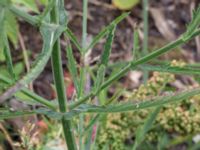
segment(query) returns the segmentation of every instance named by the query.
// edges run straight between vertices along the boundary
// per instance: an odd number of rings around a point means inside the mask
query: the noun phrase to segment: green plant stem
[[[23,11],[22,11],[14,6],[10,6],[11,13],[12,11],[13,13],[13,14],[22,18],[29,23],[34,26],[36,26],[40,25],[40,19],[37,17],[30,15],[27,13]]]
[[[82,27],[83,25],[82,30],[82,48],[85,49],[87,45],[86,46],[87,38],[87,18],[88,4],[88,0],[84,0],[83,3],[83,18]],[[85,51],[84,52],[85,54]]]
[[[71,109],[76,107],[85,102],[89,99],[93,98],[97,94],[103,89],[104,89],[110,85],[110,84],[119,79],[131,69],[134,68],[139,65],[142,64],[146,63],[155,58],[177,47],[181,45],[186,42],[181,36],[180,38],[175,41],[174,41],[159,49],[154,51],[143,57],[135,61],[129,63],[119,72],[112,77],[110,78],[106,81],[104,83],[101,87],[96,94],[92,93],[92,92],[87,95],[86,96],[81,98],[72,105],[71,104]],[[200,34],[200,29],[197,29],[190,37],[188,40],[189,40],[196,36]]]
[[[143,21],[144,23],[143,27],[144,25],[143,30],[144,34],[143,45],[143,49],[142,56],[144,56],[148,54],[148,0],[143,0]],[[149,74],[148,71],[144,70],[144,76],[143,74],[144,82],[145,83],[146,83],[148,79]]]
[[[14,72],[13,64],[11,54],[9,45],[8,40],[8,38],[6,34],[4,33],[2,33],[6,36],[4,36],[5,40],[4,53],[6,59],[7,69],[8,67],[8,72],[9,72],[11,76],[13,81],[17,80],[16,79],[16,76]]]
[[[87,78],[86,68],[84,67],[88,64],[85,64],[85,55],[86,51],[85,50],[87,42],[87,18],[88,4],[88,0],[83,0],[83,13],[82,30],[82,51],[83,49],[81,58],[83,66],[83,67],[80,79],[81,80],[80,83],[83,83],[81,87],[80,93],[78,93],[78,98],[80,98],[85,92],[85,83],[88,84],[85,82],[88,82],[86,78]],[[79,117],[79,145],[80,149],[83,149],[83,137],[81,136],[83,132],[84,126],[84,114],[80,114]]]
[[[49,101],[38,95],[26,88],[24,88],[20,91],[27,96],[28,96],[34,100],[35,101],[49,108],[49,109],[56,110],[57,106],[56,106],[52,103]],[[2,75],[0,75],[0,80],[4,82],[6,84],[12,84],[12,81],[6,77]]]
[[[142,56],[145,56],[148,52],[148,0],[143,0],[143,23],[144,23],[143,27],[144,25],[143,30],[144,34],[143,45],[143,52]]]
[[[67,100],[65,93],[66,89],[65,91],[63,72],[61,60],[61,53],[60,42],[61,41],[57,40],[54,45],[52,55],[52,67],[54,78],[55,85],[56,89],[57,97],[58,99],[60,112],[65,113],[67,110],[66,104]],[[67,146],[69,150],[75,150],[77,149],[76,146],[72,128],[70,119],[69,121],[63,118],[61,119],[65,138]],[[51,21],[58,24],[59,22],[58,12],[58,8],[56,7],[57,1],[55,1],[53,11],[52,9],[51,16]]]

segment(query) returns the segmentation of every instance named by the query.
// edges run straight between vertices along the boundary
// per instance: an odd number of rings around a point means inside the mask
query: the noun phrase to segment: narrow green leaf
[[[108,34],[108,30],[109,31],[111,26],[116,25],[129,15],[129,13],[124,13],[118,17],[107,26],[100,31],[94,38],[90,44],[86,49],[85,51],[89,51],[88,50],[93,48],[104,36]]]
[[[191,22],[188,24],[186,33],[183,35],[183,39],[187,41],[199,26],[200,20],[200,4],[199,6],[194,12],[193,10],[193,14]]]
[[[13,79],[14,81],[15,79],[15,75],[13,67],[11,54],[9,45],[7,36],[6,31],[6,16],[7,18],[6,14],[7,14],[6,8],[1,8],[0,13],[1,13],[0,16],[0,33],[1,31],[0,40],[1,40],[0,43],[0,48],[2,49],[0,49],[3,53],[4,51],[4,55],[6,59],[6,62],[8,70],[11,75],[11,76]]]
[[[50,109],[54,110],[58,107],[52,103],[48,100],[47,100],[33,92],[26,88],[23,88],[21,91],[16,93],[16,96],[18,98],[21,100],[19,96],[17,94],[21,94],[21,93],[23,94],[33,101],[34,101],[47,107]],[[12,80],[11,80],[5,76],[1,74],[0,75],[0,81],[1,81],[6,84],[11,85],[13,83]]]
[[[138,128],[136,131],[136,135],[135,142],[133,148],[133,150],[137,150],[135,149],[137,148],[140,143],[141,145],[141,143],[145,138],[146,133],[151,129],[156,118],[160,111],[161,107],[157,107],[151,114],[149,114],[143,125],[139,127]]]
[[[158,63],[157,61],[155,65],[151,65],[146,64],[142,65],[138,65],[135,69],[135,67],[132,68],[134,71],[137,67],[137,69],[141,70],[154,71],[163,72],[167,72],[177,74],[194,75],[200,75],[200,67],[198,63],[191,64],[187,64],[184,66],[183,67],[173,66],[170,65],[171,62],[162,62],[164,61],[160,62],[159,60],[159,64],[161,65],[156,65]],[[125,66],[129,64],[129,62],[115,62],[117,63],[109,64],[108,67],[109,69],[113,69],[117,68],[115,69],[121,68],[121,69],[125,67]],[[96,66],[92,69],[96,70],[97,69]]]
[[[6,35],[5,34],[4,40],[5,42],[4,53],[6,60],[7,67],[10,74],[13,80],[17,79],[16,78],[16,75],[15,75],[13,66],[11,54],[9,45],[8,40]]]
[[[81,104],[78,108],[73,110],[75,111],[76,109],[76,113],[78,113],[78,111],[85,113],[113,113],[122,112],[133,111],[142,109],[146,109],[152,107],[162,106],[162,105],[171,103],[178,102],[182,100],[190,98],[193,96],[200,94],[200,88],[195,88],[197,89],[193,89],[177,93],[171,94],[167,96],[161,96],[153,98],[140,102],[132,102],[119,104],[104,106],[97,106],[93,105]]]
[[[15,15],[20,17],[29,23],[34,26],[39,26],[41,23],[41,21],[39,17],[38,16],[34,16],[30,15],[27,13],[23,11],[18,8],[11,5],[9,8],[11,12]]]
[[[117,91],[116,91],[114,95],[109,99],[106,101],[105,100],[105,104],[102,105],[105,106],[113,103],[118,100],[121,95],[122,97],[122,93],[125,91],[121,89]]]
[[[97,93],[100,87],[103,83],[104,82],[105,70],[105,65],[100,65],[100,66],[97,72],[97,76],[95,82],[93,90],[94,93]]]
[[[67,24],[68,19],[67,12],[65,9],[65,5],[63,0],[59,0],[58,3],[58,7],[57,5],[58,9],[59,19],[59,24],[64,26],[68,25]]]
[[[95,123],[102,117],[100,116],[102,115],[98,114],[96,116],[92,118],[88,125],[84,130],[84,131],[81,136],[84,136],[85,134],[89,133],[89,131],[93,128]]]
[[[76,37],[72,31],[68,28],[67,28],[66,32],[65,32],[67,36],[68,38],[69,36],[69,39],[73,42],[80,52],[81,53],[83,53],[83,51]]]
[[[68,63],[68,68],[72,77],[77,93],[79,93],[79,85],[78,78],[78,74],[76,66],[77,66],[76,61],[73,54],[72,48],[70,42],[69,42],[66,48]]]
[[[141,70],[154,71],[163,72],[167,72],[175,74],[179,74],[192,75],[200,75],[200,65],[197,63],[191,64],[187,64],[184,66],[183,67],[173,66],[170,65],[171,62],[164,62],[159,61],[159,63],[161,65],[156,65],[158,63],[156,60],[155,64],[156,63],[155,65],[151,65],[146,64],[142,65],[138,65],[135,69],[135,67],[132,68],[134,71],[137,67],[137,69]],[[121,68],[121,69],[125,67],[125,66],[129,64],[129,62],[115,62],[117,63],[109,64],[108,67],[110,69],[116,69]],[[96,70],[97,69],[96,67],[98,66],[96,66],[92,69]]]
[[[42,12],[40,16],[39,16],[41,21],[45,19],[43,18],[46,18],[52,10],[54,6],[54,0],[51,0],[45,8],[43,12]]]
[[[157,66],[153,65],[139,65],[138,68],[143,70],[152,71],[167,72],[177,74],[193,75],[200,75],[200,68],[190,67],[184,66],[186,67],[178,67],[167,65],[159,65],[161,66],[155,65]]]
[[[79,91],[79,95],[78,93],[77,97],[81,97],[83,95],[84,91],[85,86],[84,88],[85,78],[84,79],[85,72],[86,70],[84,68],[80,68],[80,73],[79,86],[78,85]]]
[[[133,60],[136,60],[136,54],[138,53],[139,47],[139,34],[137,29],[135,28],[134,34],[133,37],[133,51],[132,49]]]
[[[39,13],[39,11],[35,2],[35,0],[12,0],[12,2],[19,5],[23,5],[32,11],[37,12],[35,13]]]
[[[39,108],[41,109],[38,109],[34,111],[36,114],[40,114],[48,116],[50,118],[57,120],[61,120],[62,118],[62,117],[61,113],[54,111],[43,108]]]
[[[118,24],[127,17],[130,13],[131,12],[125,12],[121,14],[121,15],[111,22],[111,24],[116,25]]]
[[[89,51],[88,50],[93,48],[106,34],[107,36],[108,31],[108,27],[105,28],[95,36],[90,44],[86,49],[85,51]]]
[[[15,17],[11,12],[7,11],[6,10],[5,21],[5,26],[6,34],[7,34],[9,39],[15,47],[17,47],[18,39],[18,35],[19,29],[17,21]]]
[[[101,57],[101,64],[105,65],[106,67],[107,65],[109,60],[110,52],[111,54],[112,45],[114,37],[114,34],[116,27],[115,25],[110,27],[108,36],[105,44],[103,53]]]
[[[15,112],[9,111],[4,111],[2,112],[1,110],[0,115],[0,120],[9,119],[20,117],[28,116],[36,114],[34,113],[36,112],[26,111],[15,111],[17,112],[13,111]]]

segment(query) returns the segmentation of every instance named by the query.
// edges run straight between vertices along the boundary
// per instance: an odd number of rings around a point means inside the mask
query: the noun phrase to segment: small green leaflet
[[[106,67],[107,65],[109,60],[110,52],[111,54],[112,45],[114,36],[115,28],[116,30],[116,25],[114,25],[110,27],[108,36],[105,44],[103,53],[101,57],[101,64],[105,65]]]
[[[86,49],[85,52],[89,51],[88,50],[93,48],[104,36],[108,34],[108,30],[109,31],[111,26],[116,25],[119,23],[129,15],[129,13],[122,13],[121,15],[114,20],[107,26],[100,31],[93,39],[92,41]]]
[[[142,142],[145,138],[146,133],[151,129],[155,120],[161,109],[161,107],[157,107],[153,112],[149,114],[147,118],[146,118],[144,123],[141,127],[140,125],[139,127],[136,131],[136,135],[135,142],[133,148],[133,150],[137,150],[136,149],[141,142],[142,144]]]
[[[135,60],[138,58],[136,56],[138,52],[139,48],[139,34],[137,28],[135,28],[133,35],[133,47],[132,52],[133,58],[132,56],[133,60]]]
[[[69,42],[66,48],[68,63],[68,68],[73,79],[74,83],[77,93],[79,93],[79,85],[78,85],[79,83],[77,79],[78,79],[78,74],[76,66],[76,61],[73,55],[72,47],[71,46],[70,42]]]
[[[97,72],[97,76],[95,82],[93,90],[95,96],[97,94],[100,89],[100,88],[104,81],[105,71],[105,65],[102,64],[102,66],[101,64]]]
[[[21,5],[21,4],[25,6],[25,8],[26,8],[37,13],[39,13],[39,11],[35,2],[35,0],[12,0],[12,2],[16,4]]]
[[[0,120],[8,119],[17,118],[15,117],[29,116],[35,114],[35,112],[29,111],[13,111],[7,110],[5,111],[1,111],[0,114]]]
[[[184,36],[182,36],[184,41],[186,41],[191,38],[192,35],[199,26],[200,22],[200,6],[196,9],[198,10],[193,11],[193,14],[191,22],[187,25],[187,31],[182,35]]]
[[[6,17],[5,22],[5,29],[9,39],[15,47],[17,47],[18,39],[19,28],[18,25],[17,21],[15,17],[11,12],[7,10],[5,14],[5,19]]]
[[[4,46],[4,53],[6,60],[7,67],[8,71],[10,74],[14,82],[16,79],[16,75],[15,74],[13,65],[12,60],[10,49],[7,37],[4,32],[5,37],[4,38],[5,45]]]
[[[64,0],[58,0],[59,15],[59,24],[64,26],[65,25],[66,27],[68,18],[67,14],[67,10],[66,12],[65,7]]]
[[[46,22],[50,22],[50,19],[49,14],[52,10],[54,6],[54,0],[51,0],[47,6],[46,6],[44,10],[40,15],[39,17],[41,21],[44,20],[46,21],[47,19],[45,18],[48,18],[48,21]]]
[[[12,59],[9,46],[8,41],[6,30],[6,16],[7,18],[6,14],[8,13],[7,8],[1,8],[0,13],[1,13],[0,18],[0,34],[1,32],[0,39],[0,53],[4,53],[5,59],[6,57],[5,61],[6,59],[7,68],[13,79],[14,81],[15,79],[15,75],[13,69]]]
[[[83,51],[76,37],[72,31],[68,28],[67,29],[65,33],[67,36],[67,37],[71,38],[70,39],[78,49],[80,53],[83,53]]]
[[[182,67],[166,65],[140,65],[136,68],[149,71],[150,71],[168,72],[169,73],[180,74],[195,75],[200,75],[200,68],[190,67],[186,66]],[[134,68],[133,68],[134,70],[136,69]]]

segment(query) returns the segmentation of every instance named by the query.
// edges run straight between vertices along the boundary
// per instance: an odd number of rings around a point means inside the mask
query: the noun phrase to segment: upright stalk
[[[53,50],[51,58],[52,62],[52,67],[54,78],[55,85],[56,89],[57,96],[59,104],[59,108],[60,112],[65,113],[67,110],[66,104],[67,100],[66,96],[65,91],[63,72],[61,59],[61,55],[60,40],[58,39],[55,43],[53,47]],[[77,149],[76,146],[73,132],[70,120],[65,120],[63,117],[62,119],[62,124],[65,138],[68,149],[69,150],[75,150]],[[51,22],[58,24],[59,22],[59,14],[57,6],[56,7],[57,1],[55,1],[55,5],[51,13]]]
[[[88,4],[88,0],[83,0],[83,13],[82,30],[82,45],[81,45],[83,50],[81,58],[82,63],[83,67],[81,75],[83,77],[79,78],[82,80],[79,82],[83,83],[81,89],[82,89],[80,93],[79,95],[78,93],[78,98],[82,97],[84,93],[88,92],[85,90],[86,88],[85,84],[86,85],[88,81],[86,80],[88,80],[86,71],[85,66],[87,65],[85,61],[85,55],[86,51],[85,51],[87,39],[87,18]],[[84,127],[84,114],[80,114],[79,117],[80,121],[79,126],[79,135],[82,135]],[[81,150],[83,149],[83,140],[82,136],[79,136],[79,145]]]
[[[87,18],[88,4],[88,0],[84,0],[83,3],[83,18],[82,27],[83,25],[82,30],[82,46],[85,50],[86,47],[86,43],[87,33]]]
[[[143,30],[144,34],[142,35],[144,35],[143,46],[143,52],[142,53],[144,57],[148,52],[148,0],[143,0],[143,21],[144,25],[143,26]]]
[[[143,44],[143,50],[142,55],[143,57],[148,54],[148,0],[143,0],[143,21],[144,25],[143,26],[143,30],[144,34],[142,35],[144,35]],[[144,82],[145,84],[148,79],[148,71],[144,70],[144,76],[143,74]]]

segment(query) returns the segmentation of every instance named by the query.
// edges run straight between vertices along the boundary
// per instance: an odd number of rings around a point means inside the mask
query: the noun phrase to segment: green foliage
[[[12,0],[12,2],[19,5],[23,5],[28,9],[37,13],[39,13],[39,11],[35,2],[35,0]]]
[[[0,2],[0,6],[4,7],[8,7],[6,6],[10,5],[11,1],[9,0],[1,0]]]
[[[9,94],[11,90],[13,94],[18,91],[25,86],[34,80],[43,70],[50,57],[52,52],[53,46],[57,38],[58,38],[65,28],[61,26],[62,27],[60,27],[53,25],[45,25],[41,27],[41,33],[43,37],[44,43],[43,47],[42,52],[38,57],[36,61],[35,66],[31,69],[29,73],[21,79],[15,85],[11,87],[9,91],[7,91]],[[6,93],[5,95],[7,95]]]
[[[17,47],[18,39],[19,28],[17,22],[16,18],[15,17],[11,12],[7,11],[5,14],[5,19],[6,17],[5,22],[5,29],[8,36],[11,41],[15,47]]]
[[[152,128],[153,124],[156,119],[156,118],[159,113],[161,108],[159,107],[157,108],[153,111],[153,112],[149,114],[148,118],[147,118],[142,126],[138,127],[138,129],[136,129],[135,141],[134,145],[133,150],[137,150],[135,149],[139,146],[138,145],[142,143],[142,142],[145,138],[146,133]]]
[[[0,114],[0,120],[8,119],[13,118],[19,117],[22,116],[27,116],[28,115],[29,116],[34,114],[36,113],[29,111],[31,112],[27,111],[19,111],[15,112],[11,110],[8,109],[8,110],[1,111]]]
[[[97,93],[98,92],[100,87],[104,81],[105,71],[105,65],[103,64],[102,66],[101,64],[97,72],[97,76],[95,82],[94,89],[93,87],[94,93]]]
[[[196,11],[193,11],[193,14],[191,22],[188,24],[186,33],[183,35],[184,40],[188,40],[188,37],[192,36],[192,33],[199,27],[200,17],[200,7],[198,7]]]
[[[137,31],[134,31],[133,38],[133,47],[132,52],[133,60],[136,59],[137,53],[138,55],[139,45],[139,34],[137,29],[134,29]]]
[[[77,80],[78,78],[78,72],[76,67],[77,67],[76,61],[73,55],[73,53],[72,48],[70,43],[68,43],[68,47],[67,45],[66,49],[68,61],[68,66],[69,70],[74,82],[77,93],[79,93],[79,80]]]
[[[9,39],[15,47],[17,47],[18,39],[18,35],[19,29],[17,21],[14,15],[7,9],[5,11],[5,29],[7,36],[8,34]],[[35,2],[35,0],[12,0],[12,3],[19,5],[23,5],[25,8],[25,9],[33,11],[37,13],[39,13],[37,6]],[[0,5],[4,6],[2,5],[8,6],[11,2],[8,0],[4,0],[0,2],[3,3]]]
[[[102,127],[99,132],[99,136],[97,140],[100,150],[106,143],[114,150],[119,148],[123,150],[125,146],[124,143],[127,139],[131,138],[136,135],[136,140],[137,138],[138,132],[143,135],[138,136],[155,143],[161,135],[159,134],[166,133],[170,134],[173,133],[183,136],[192,135],[199,132],[200,128],[198,127],[200,124],[199,117],[199,108],[200,96],[197,95],[182,102],[164,106],[160,111],[158,115],[155,120],[155,128],[151,129],[148,133],[146,137],[144,133],[145,131],[142,127],[146,126],[150,128],[151,126],[147,119],[143,126],[142,126],[144,118],[153,111],[152,109],[148,109],[134,112],[113,114],[109,114],[107,120],[106,127]],[[174,81],[174,76],[167,73],[161,73],[155,72],[152,78],[151,77],[146,85],[142,85],[136,90],[132,93],[125,96],[129,99],[143,100],[149,97],[156,95],[161,92],[166,92],[165,88],[166,84],[170,83]],[[142,132],[137,131],[139,127]],[[152,115],[156,113],[157,109]],[[117,138],[117,140],[113,139]]]
[[[105,65],[106,66],[108,64],[109,58],[111,51],[112,48],[111,48],[113,41],[114,34],[116,26],[115,28],[115,26],[111,26],[110,30],[109,31],[109,32],[105,45],[103,53],[101,57],[101,64]]]
[[[105,100],[108,88],[116,81],[128,73],[131,69],[134,70],[138,68],[153,71],[190,74],[195,75],[199,75],[199,68],[189,68],[186,66],[166,66],[162,67],[154,66],[146,66],[146,63],[168,52],[190,40],[200,34],[199,23],[200,13],[199,8],[194,14],[191,23],[189,24],[186,32],[176,40],[139,58],[125,63],[125,65],[106,78],[105,73],[109,66],[109,59],[113,42],[115,29],[118,23],[122,21],[130,13],[124,13],[113,21],[96,35],[87,48],[85,44],[80,44],[76,37],[67,25],[67,15],[64,6],[64,0],[50,1],[46,7],[43,13],[39,13],[35,4],[31,1],[16,1],[25,5],[34,11],[39,15],[33,16],[15,6],[8,1],[4,0],[0,2],[0,19],[0,31],[2,31],[1,38],[0,49],[5,51],[5,60],[7,64],[7,71],[12,74],[12,80],[8,79],[1,72],[0,77],[3,87],[4,92],[0,96],[0,103],[3,103],[13,95],[20,99],[29,99],[28,102],[35,102],[43,105],[45,108],[38,108],[31,110],[15,110],[17,111],[4,110],[0,112],[0,119],[2,120],[27,115],[38,114],[45,115],[52,119],[55,119],[61,122],[63,127],[63,133],[69,150],[77,150],[73,128],[73,119],[79,117],[78,124],[75,124],[78,128],[79,147],[91,147],[95,142],[95,138],[87,138],[88,135],[93,135],[93,130],[97,123],[100,125],[99,136],[96,134],[99,149],[105,149],[110,147],[117,150],[124,149],[124,141],[136,136],[136,146],[143,142],[147,133],[146,139],[150,141],[158,138],[157,130],[153,126],[154,121],[162,131],[169,132],[175,132],[178,134],[191,134],[199,131],[199,100],[200,88],[193,88],[186,91],[178,92],[171,91],[171,94],[161,95],[166,92],[166,85],[174,80],[174,75],[166,73],[154,73],[153,77],[148,81],[146,85],[142,85],[136,90],[127,95],[122,95],[127,99],[119,103],[117,100],[123,92],[115,93],[110,99]],[[13,30],[5,28],[7,15],[14,15],[23,19],[32,25],[39,28],[43,41],[43,47],[34,64],[29,72],[15,82],[15,76],[16,72],[13,65],[8,42],[8,36],[16,45],[17,26],[16,22],[8,21],[15,26]],[[34,81],[44,69],[51,56],[52,60],[52,69],[53,73],[58,105],[55,105],[26,88],[27,84]],[[70,104],[68,103],[65,92],[63,72],[61,57],[60,38],[63,32],[67,38],[78,48],[81,54],[81,67],[78,67],[77,63],[73,55],[73,51],[69,42],[67,48],[68,67],[77,91],[77,94]],[[85,54],[95,46],[104,36],[107,36],[101,59],[98,65],[99,69],[95,70],[84,64]],[[86,42],[87,28],[87,1],[84,1],[83,26],[83,43]],[[89,71],[93,76],[94,82],[89,93],[85,91],[86,78]],[[134,50],[137,51],[139,43],[138,38],[138,33],[135,32]],[[97,114],[94,118],[87,122],[87,127],[84,121],[86,115]],[[100,98],[100,105],[89,101],[97,97]],[[149,108],[162,107],[151,113]],[[145,120],[147,114],[152,114]],[[85,140],[86,145],[82,146]],[[85,128],[87,132],[82,132]],[[153,130],[155,134],[151,134]]]
[[[108,34],[109,30],[111,29],[113,25],[116,25],[126,18],[129,14],[130,13],[122,13],[122,15],[121,15],[114,20],[107,26],[100,31],[93,39],[92,41],[86,49],[87,52],[88,50],[93,48],[104,36]]]

